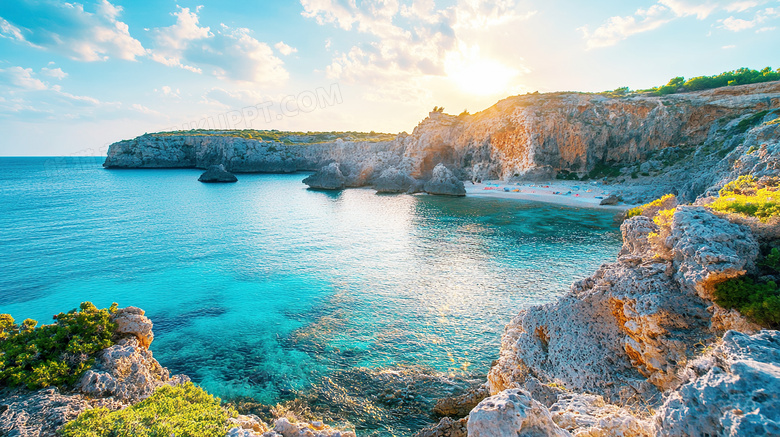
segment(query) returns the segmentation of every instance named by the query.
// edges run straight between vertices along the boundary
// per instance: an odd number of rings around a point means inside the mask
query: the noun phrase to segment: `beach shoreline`
[[[628,209],[636,205],[620,202],[615,205],[600,205],[601,201],[614,193],[618,187],[614,185],[608,185],[595,181],[573,181],[558,180],[554,181],[532,182],[527,181],[508,183],[500,181],[485,181],[478,183],[473,183],[469,181],[464,182],[467,197],[496,198],[541,202],[572,207],[584,207],[620,211]]]

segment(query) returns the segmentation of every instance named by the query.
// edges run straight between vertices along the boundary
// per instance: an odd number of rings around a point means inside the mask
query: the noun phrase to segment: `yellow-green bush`
[[[643,205],[632,208],[626,211],[626,218],[630,218],[636,216],[642,215],[645,211],[649,211],[653,208],[661,208],[668,202],[676,206],[676,202],[673,202],[673,199],[676,200],[676,196],[673,194],[667,194],[658,199]]]
[[[715,210],[728,213],[734,213],[757,218],[764,222],[773,217],[780,216],[780,193],[775,186],[759,185],[752,175],[740,177],[736,180],[725,185],[719,192],[720,197],[714,200],[709,206]]]
[[[61,428],[59,434],[64,437],[221,437],[228,431],[227,419],[237,414],[232,410],[226,410],[220,406],[220,399],[213,396],[191,383],[187,383],[175,387],[165,386],[158,389],[147,399],[124,409],[112,412],[105,408],[87,410]]]
[[[16,386],[24,384],[31,389],[49,386],[69,386],[76,382],[84,371],[93,366],[95,354],[105,348],[111,346],[115,326],[110,320],[110,316],[117,308],[116,302],[108,309],[97,309],[91,302],[83,302],[80,307],[80,311],[74,310],[54,316],[56,323],[37,327],[38,322],[27,318],[20,327],[9,314],[0,314],[0,385]]]

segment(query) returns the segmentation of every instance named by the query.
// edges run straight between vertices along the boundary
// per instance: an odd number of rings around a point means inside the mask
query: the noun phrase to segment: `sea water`
[[[151,347],[158,361],[175,373],[183,373],[217,396],[268,405],[281,402],[336,422],[351,422],[361,435],[407,435],[436,421],[431,410],[436,398],[456,394],[483,380],[492,360],[497,359],[503,326],[524,307],[554,301],[576,280],[590,275],[601,263],[613,260],[621,244],[612,213],[513,200],[377,194],[368,188],[325,193],[306,189],[302,175],[241,174],[237,184],[199,184],[199,170],[105,170],[99,158],[0,158],[0,312],[48,323],[53,314],[75,308],[84,300],[105,308],[113,302],[143,308],[154,323],[155,340]]]

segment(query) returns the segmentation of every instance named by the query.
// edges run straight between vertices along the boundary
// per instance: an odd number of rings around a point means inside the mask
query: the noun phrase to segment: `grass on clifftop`
[[[150,134],[156,136],[205,136],[234,137],[257,140],[279,142],[285,144],[316,144],[334,141],[340,138],[345,141],[365,141],[370,142],[391,141],[395,139],[397,135],[393,134],[370,132],[339,132],[335,131],[329,132],[290,132],[274,130],[256,130],[252,129],[234,130],[220,130],[196,129],[194,130],[161,132]]]
[[[52,386],[65,387],[73,385],[87,369],[93,365],[95,354],[103,349],[112,345],[112,337],[116,326],[108,319],[118,306],[115,302],[109,309],[97,309],[91,302],[85,302],[80,305],[80,311],[74,310],[54,316],[56,323],[37,327],[38,322],[27,318],[19,326],[9,314],[0,314],[0,384],[10,386],[26,385],[30,389]]]
[[[729,213],[734,213],[757,218],[763,222],[767,222],[771,218],[780,216],[780,181],[773,179],[758,181],[751,175],[738,177],[740,178],[727,184],[720,190],[719,195],[709,206],[714,210]]]
[[[65,437],[223,437],[228,430],[227,418],[237,415],[233,410],[226,410],[220,406],[220,399],[213,396],[189,382],[175,387],[165,386],[158,389],[147,399],[124,409],[112,412],[105,408],[98,408],[87,410],[61,428],[59,434]]]

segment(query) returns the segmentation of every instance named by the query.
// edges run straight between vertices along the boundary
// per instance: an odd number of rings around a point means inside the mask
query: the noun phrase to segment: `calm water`
[[[398,195],[386,196],[362,189],[331,193],[310,191],[300,182],[304,175],[240,175],[238,184],[216,185],[197,183],[198,170],[103,170],[98,159],[0,158],[0,311],[21,319],[30,317],[44,322],[88,299],[103,308],[114,302],[142,307],[155,323],[154,357],[174,372],[187,374],[211,392],[224,398],[249,397],[266,404],[301,399],[316,413],[332,420],[350,420],[362,435],[406,435],[433,421],[429,411],[435,398],[455,393],[483,377],[497,356],[503,325],[523,307],[556,299],[575,280],[589,275],[602,263],[613,259],[621,243],[610,213],[507,200]]]

